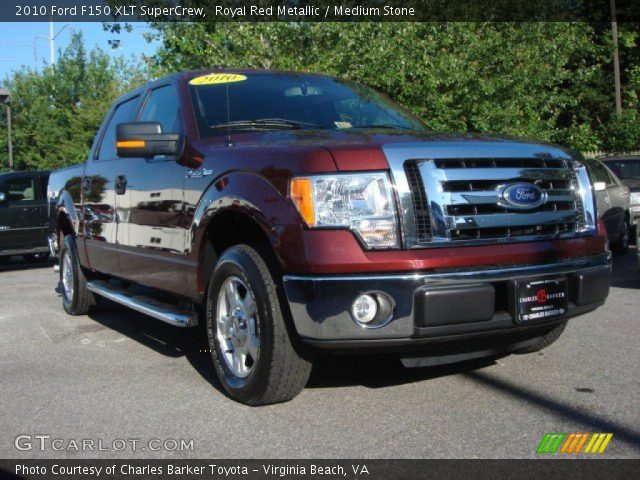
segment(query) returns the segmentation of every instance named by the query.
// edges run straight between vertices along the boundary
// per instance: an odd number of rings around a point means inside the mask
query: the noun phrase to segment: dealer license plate
[[[565,315],[567,308],[567,282],[566,277],[557,277],[555,278],[518,281],[516,287],[516,320],[520,323],[525,323],[551,320]]]

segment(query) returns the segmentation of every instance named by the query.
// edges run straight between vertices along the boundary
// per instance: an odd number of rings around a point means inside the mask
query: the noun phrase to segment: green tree
[[[11,91],[12,97],[13,142],[14,150],[14,169],[43,169],[56,168],[84,161],[90,148],[96,131],[105,113],[115,98],[146,80],[146,72],[138,66],[120,59],[110,59],[108,55],[98,48],[86,52],[81,34],[76,32],[65,50],[60,52],[58,61],[54,66],[39,70],[23,68],[4,78],[3,86]],[[7,145],[5,118],[0,123],[0,145]],[[0,150],[0,169],[6,169],[8,165],[7,148]]]
[[[611,32],[606,24],[543,22],[511,23],[502,22],[412,23],[163,23],[154,25],[161,46],[153,60],[156,75],[183,70],[215,67],[288,69],[331,74],[365,83],[391,96],[422,118],[431,129],[438,131],[478,131],[528,137],[560,143],[581,150],[590,150],[607,146],[606,131],[614,121],[613,108],[612,51]],[[625,71],[625,108],[638,110],[638,63],[637,26],[626,26],[622,52]]]

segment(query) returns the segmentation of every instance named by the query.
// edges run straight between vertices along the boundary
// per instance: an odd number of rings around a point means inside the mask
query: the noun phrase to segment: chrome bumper
[[[576,277],[580,278],[579,287],[570,287],[574,290],[585,289],[582,280],[584,276],[598,275],[600,285],[606,280],[606,290],[585,288],[587,297],[570,290],[567,318],[595,309],[603,303],[608,291],[611,257],[609,252],[597,256],[542,265],[515,266],[506,268],[438,273],[411,273],[387,275],[304,276],[300,275],[284,275],[284,285],[295,327],[302,339],[312,343],[332,342],[353,343],[386,340],[402,340],[395,343],[409,343],[449,336],[475,334],[503,330],[528,328],[517,324],[507,311],[496,310],[492,318],[478,322],[455,323],[444,319],[441,325],[417,326],[415,319],[415,291],[436,287],[456,287],[490,285],[495,288],[497,298],[505,293],[510,281],[555,275],[567,275],[571,285]],[[352,303],[357,296],[367,292],[382,292],[392,298],[394,303],[393,315],[389,322],[377,328],[364,328],[353,320],[350,313]]]

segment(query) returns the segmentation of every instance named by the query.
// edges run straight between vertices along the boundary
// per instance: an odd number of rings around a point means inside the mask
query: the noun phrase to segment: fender
[[[69,219],[73,229],[73,233],[77,236],[80,231],[80,222],[74,202],[69,192],[64,189],[60,194],[56,202],[55,208],[56,214],[56,229],[60,214],[65,214]]]
[[[279,237],[281,229],[276,227],[284,225],[300,225],[300,220],[293,204],[266,179],[254,173],[244,172],[231,172],[218,177],[210,184],[201,197],[195,211],[191,227],[188,233],[191,258],[196,262],[202,252],[204,234],[213,219],[222,212],[232,210],[242,212],[257,223],[269,239],[278,257],[281,243]]]

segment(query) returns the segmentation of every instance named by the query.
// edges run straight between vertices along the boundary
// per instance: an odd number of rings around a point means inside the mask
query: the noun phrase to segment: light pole
[[[11,124],[11,117],[10,102],[11,96],[9,91],[5,89],[0,89],[0,104],[4,104],[5,106],[7,118],[8,144],[8,150],[9,170],[12,171],[13,169],[13,156],[12,139],[11,135],[12,131]]]

